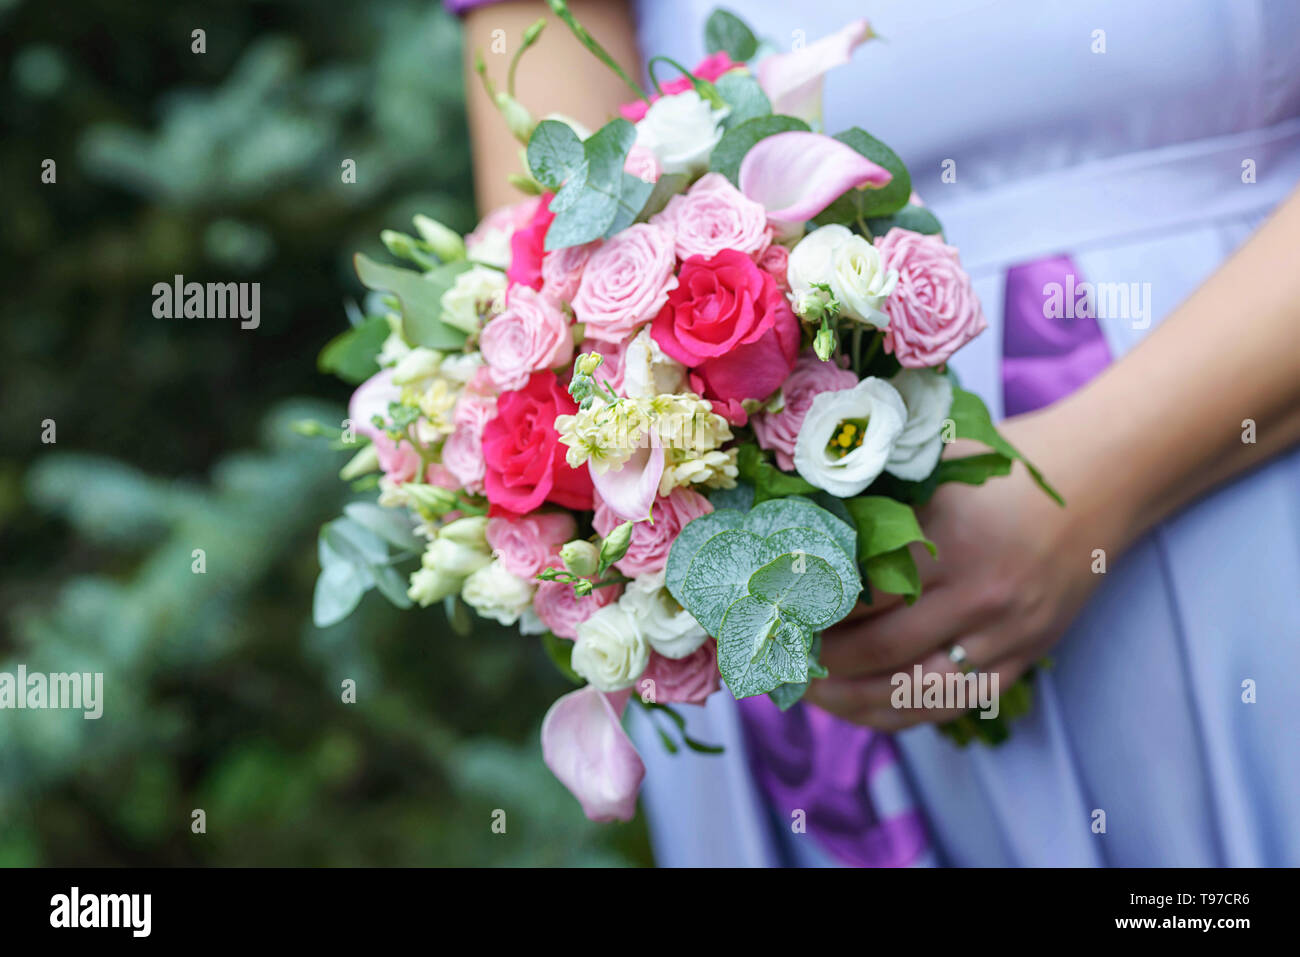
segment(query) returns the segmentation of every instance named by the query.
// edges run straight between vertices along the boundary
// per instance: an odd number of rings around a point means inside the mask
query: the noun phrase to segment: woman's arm
[[[938,562],[917,550],[925,591],[913,607],[888,598],[825,634],[822,658],[833,677],[811,684],[809,700],[843,717],[886,730],[955,717],[954,712],[896,710],[890,706],[890,675],[920,662],[926,671],[952,671],[946,652],[960,642],[976,669],[998,673],[1003,689],[1057,641],[1101,577],[1093,572],[1094,549],[1104,549],[1109,564],[1145,531],[1218,484],[1300,443],[1300,191],[1293,194],[1240,250],[1132,352],[1078,392],[1051,407],[1004,423],[1004,431],[1061,490],[1069,506],[1060,510],[1035,488],[1022,469],[980,488],[945,484],[921,515],[924,528],[939,547]],[[1245,419],[1255,421],[1255,443],[1243,441]]]
[[[498,90],[505,90],[508,67],[525,29],[544,13],[548,22],[539,41],[523,56],[517,72],[515,96],[538,119],[557,112],[595,129],[617,114],[618,105],[633,98],[631,91],[587,50],[542,2],[507,1],[474,8],[465,17],[465,66],[468,118],[474,161],[476,197],[481,214],[524,197],[506,182],[508,174],[523,172],[519,157],[521,146],[513,137],[496,107],[488,97],[474,69],[475,50],[482,51],[487,70]],[[640,74],[634,27],[627,0],[570,0],[569,6],[578,20],[632,77]]]

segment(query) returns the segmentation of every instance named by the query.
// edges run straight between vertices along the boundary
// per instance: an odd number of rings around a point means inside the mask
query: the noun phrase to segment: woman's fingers
[[[859,677],[893,671],[917,661],[935,649],[949,647],[954,636],[966,633],[978,624],[978,614],[955,589],[939,587],[927,592],[912,607],[899,603],[886,612],[852,621],[848,619],[824,632],[820,660],[832,674],[842,678]]]

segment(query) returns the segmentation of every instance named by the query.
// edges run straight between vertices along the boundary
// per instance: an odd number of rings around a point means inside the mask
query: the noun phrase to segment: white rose
[[[888,472],[904,480],[920,481],[928,477],[939,461],[943,445],[941,434],[942,426],[950,411],[953,397],[952,383],[947,376],[928,369],[904,369],[889,380],[902,397],[907,409],[907,420],[885,467]]]
[[[642,328],[627,347],[624,357],[624,394],[632,398],[652,398],[658,395],[679,393],[685,389],[686,370],[683,365],[665,354],[650,333],[650,326]]]
[[[699,172],[707,167],[709,155],[722,137],[720,122],[729,112],[728,108],[715,109],[693,89],[682,93],[663,97],[651,104],[642,120],[636,124],[636,144],[650,149],[658,157],[664,174]]]
[[[888,325],[888,316],[881,309],[896,285],[899,277],[897,270],[886,270],[877,248],[864,238],[855,234],[851,234],[835,246],[831,255],[830,288],[842,307],[842,315],[882,328]]]
[[[814,398],[801,427],[793,457],[796,470],[804,479],[838,497],[845,498],[860,494],[880,475],[907,420],[907,409],[901,396],[889,383],[876,377],[869,377],[851,389],[820,393]]]
[[[468,334],[476,334],[485,319],[501,312],[504,308],[506,281],[504,274],[498,270],[476,264],[458,275],[452,286],[441,296],[442,321]],[[508,258],[508,243],[507,239],[507,262]]]
[[[509,572],[498,559],[472,573],[466,578],[461,591],[461,598],[482,617],[493,619],[504,625],[514,625],[531,606],[534,590],[529,582]]]
[[[615,603],[601,608],[576,628],[576,638],[571,657],[571,665],[574,671],[588,680],[591,685],[603,692],[612,692],[632,687],[648,665],[650,647],[635,618],[619,604]]]
[[[837,224],[821,227],[808,234],[794,246],[789,255],[787,266],[787,279],[794,299],[812,292],[813,283],[829,284],[831,279],[831,259],[835,247],[854,235],[848,228]]]
[[[687,657],[704,644],[709,637],[693,616],[676,601],[664,586],[664,572],[642,575],[627,585],[618,603],[635,619],[652,648],[665,657],[675,659]]]

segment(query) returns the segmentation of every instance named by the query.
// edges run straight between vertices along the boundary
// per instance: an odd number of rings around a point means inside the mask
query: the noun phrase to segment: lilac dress
[[[644,724],[634,728],[648,766],[644,797],[657,856],[666,865],[892,864],[1019,865],[1300,865],[1300,697],[1292,688],[1300,666],[1300,453],[1293,450],[1191,506],[1144,537],[1110,571],[1053,654],[1056,666],[1036,679],[1034,708],[1003,747],[958,749],[927,725],[888,739],[806,707],[783,717],[762,700],[737,704],[721,693],[690,715],[693,736],[726,744],[726,756],[666,755]],[[826,82],[826,128],[860,125],[897,149],[974,279],[991,328],[953,361],[960,377],[1000,415],[1040,407],[1080,386],[1108,361],[1120,358],[1191,293],[1300,181],[1300,7],[1288,0],[1100,2],[1079,6],[988,0],[804,4],[751,0],[742,11],[757,32],[780,45],[827,34],[863,14],[889,42],[870,44]],[[690,63],[702,57],[701,32],[713,0],[652,0],[638,6],[642,49]],[[1070,274],[1134,292],[1130,306],[1099,322],[1055,325],[1042,319],[1042,285]]]

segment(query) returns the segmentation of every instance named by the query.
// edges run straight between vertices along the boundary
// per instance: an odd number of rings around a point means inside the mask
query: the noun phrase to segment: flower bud
[[[433,542],[423,555],[422,562],[424,567],[435,569],[445,574],[463,578],[491,562],[491,556],[487,551],[478,549],[441,537]]]
[[[397,385],[410,385],[438,374],[443,357],[442,353],[423,347],[419,347],[412,350],[399,361],[393,371],[392,382]]]
[[[339,472],[339,477],[344,481],[351,481],[365,475],[378,470],[380,466],[377,447],[372,443],[366,443]]]
[[[466,248],[462,237],[445,225],[422,214],[417,214],[413,219],[414,226],[424,241],[438,258],[444,262],[462,261],[466,256]]]
[[[599,551],[592,542],[584,540],[575,540],[567,543],[560,549],[560,557],[566,569],[572,574],[580,578],[585,578],[595,574],[599,563],[600,555]]]
[[[634,522],[626,521],[613,529],[603,540],[600,548],[598,574],[602,574],[610,566],[624,557],[630,545]]]
[[[437,486],[414,482],[409,482],[401,485],[401,490],[416,506],[435,514],[440,514],[455,509],[459,504],[455,494],[447,489]]]
[[[828,361],[834,353],[836,342],[836,335],[829,325],[824,322],[815,337],[813,345],[817,357],[823,361]]]
[[[456,593],[461,586],[462,578],[448,575],[438,570],[421,567],[411,574],[407,596],[422,607],[426,607]]]
[[[818,291],[811,289],[803,292],[797,297],[793,307],[796,315],[809,322],[820,322],[825,315],[825,302],[823,296]]]
[[[429,268],[437,264],[420,248],[421,242],[406,234],[397,231],[385,229],[381,231],[380,236],[381,240],[385,246],[395,257],[413,262],[422,268]]]
[[[590,352],[579,355],[575,362],[574,375],[593,376],[596,371],[603,363],[603,357],[598,353]]]
[[[496,104],[506,121],[508,127],[515,138],[526,146],[531,136],[536,124],[528,110],[513,97],[504,91],[499,91],[496,96]]]
[[[467,516],[456,520],[442,527],[437,534],[440,539],[446,539],[455,543],[481,550],[487,551],[486,529],[488,520],[486,516]]]
[[[574,594],[576,598],[581,598],[591,594],[594,589],[592,582],[587,579],[579,579],[573,583]]]

